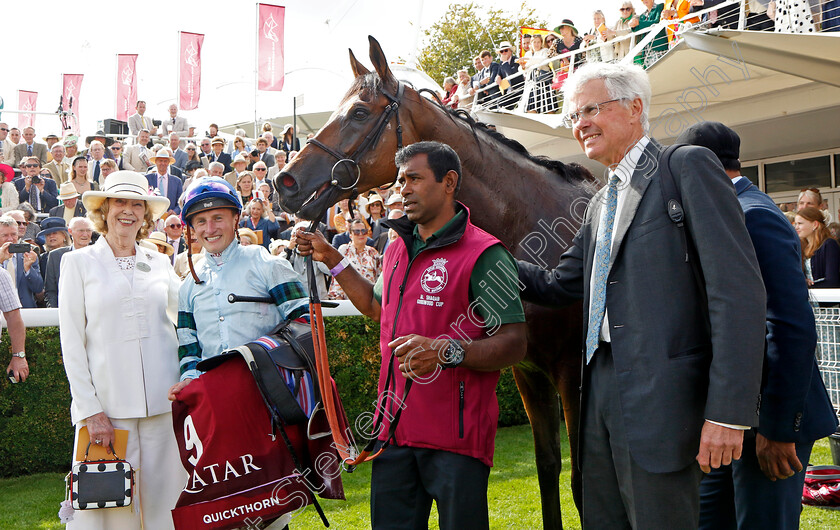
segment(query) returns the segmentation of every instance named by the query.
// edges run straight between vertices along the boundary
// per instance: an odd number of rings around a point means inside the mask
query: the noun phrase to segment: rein
[[[307,280],[310,292],[309,311],[316,365],[316,373],[321,396],[321,402],[319,406],[323,409],[328,421],[329,429],[334,441],[333,446],[350,473],[356,465],[361,463],[371,461],[379,456],[387,446],[392,438],[396,428],[396,423],[392,422],[389,440],[375,453],[370,455],[378,438],[373,437],[368,443],[362,452],[357,452],[349,424],[347,428],[346,437],[342,435],[342,427],[339,418],[339,412],[333,392],[333,387],[327,351],[322,306],[318,293],[312,257],[308,256],[306,261]],[[317,229],[317,221],[313,221],[308,231],[313,232]]]
[[[347,426],[346,440],[342,432],[339,414],[334,396],[326,344],[322,305],[318,295],[312,256],[306,258],[306,269],[310,295],[309,303],[312,334],[316,360],[318,384],[321,392],[321,404],[327,418],[336,451],[350,472],[358,464],[376,459],[394,439],[399,413],[390,423],[388,439],[374,454],[373,451],[378,437],[371,438],[362,451],[358,452],[355,448],[352,432]],[[391,101],[385,108],[374,127],[350,156],[313,138],[307,142],[323,150],[337,160],[332,169],[330,185],[344,191],[352,190],[354,195],[361,175],[361,169],[358,161],[371,149],[376,145],[393,116],[396,121],[397,149],[403,148],[402,129],[399,114],[399,109],[406,85],[399,80],[397,92],[395,96],[382,89],[382,93]],[[356,171],[355,181],[350,186],[342,186],[336,175],[336,170],[345,165]],[[317,229],[318,220],[314,220],[309,228],[310,233]],[[382,423],[381,410],[374,422],[378,425]],[[406,393],[411,386],[407,384]]]

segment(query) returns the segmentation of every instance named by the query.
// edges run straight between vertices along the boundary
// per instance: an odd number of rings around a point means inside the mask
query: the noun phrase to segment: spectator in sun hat
[[[403,210],[403,198],[401,194],[397,193],[392,193],[389,197],[385,203],[385,205],[388,209],[390,211],[397,209],[399,210]]]
[[[49,213],[51,217],[59,217],[64,219],[68,223],[74,217],[84,216],[87,213],[82,202],[78,199],[80,196],[72,182],[66,182],[60,185],[58,198],[63,203],[51,209]]]
[[[71,243],[70,235],[67,230],[67,225],[63,218],[59,217],[49,217],[41,221],[41,229],[35,239],[36,243],[45,249],[39,257],[39,266],[42,273],[46,273],[47,259],[51,251],[67,246]]]
[[[237,154],[231,165],[234,169],[224,174],[224,178],[232,185],[235,186],[240,175],[246,171],[248,164],[248,160],[243,154]],[[263,177],[266,175],[263,172]]]
[[[567,53],[580,49],[582,44],[582,40],[577,29],[574,24],[570,19],[563,19],[560,25],[556,26],[553,31],[562,37],[555,41],[555,50],[558,56]],[[579,66],[583,60],[583,53],[575,55],[575,67]]]
[[[164,232],[156,231],[149,234],[148,238],[143,240],[154,245],[157,250],[169,258],[171,264],[171,257],[174,253],[175,249],[167,240],[167,236]]]
[[[259,243],[257,234],[249,228],[245,227],[241,227],[238,229],[239,241],[242,246],[254,245],[258,245]]]
[[[223,152],[225,142],[223,138],[217,136],[211,140],[211,151],[207,156],[208,163],[217,162],[223,164],[224,168],[223,174],[230,171],[231,158],[228,153]]]
[[[514,109],[518,103],[518,96],[521,92],[521,88],[524,82],[524,77],[520,75],[513,76],[520,70],[520,65],[517,60],[514,46],[508,41],[502,41],[497,50],[500,58],[499,67],[499,71],[496,77],[495,82],[499,85],[503,79],[508,79],[510,86],[501,97],[500,102],[500,106],[507,109]]]
[[[63,143],[66,151],[65,156],[68,160],[71,160],[78,155],[78,137],[72,134],[65,137]]]

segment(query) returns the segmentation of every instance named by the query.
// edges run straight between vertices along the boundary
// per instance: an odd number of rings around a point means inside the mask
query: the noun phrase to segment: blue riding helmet
[[[192,226],[189,220],[193,215],[201,211],[219,208],[229,208],[241,212],[242,206],[238,193],[226,180],[220,177],[204,177],[191,184],[185,194],[185,200],[180,217],[184,223]]]

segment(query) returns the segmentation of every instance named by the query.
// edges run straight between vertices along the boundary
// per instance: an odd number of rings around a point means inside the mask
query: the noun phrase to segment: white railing
[[[54,327],[59,325],[58,308],[50,308],[42,309],[21,309],[21,314],[26,328],[45,327]],[[323,314],[325,318],[348,316],[359,316],[362,314],[347,300],[338,300],[336,301],[330,301],[340,304],[335,308],[323,308]],[[0,326],[5,329],[6,325],[5,320],[0,312]]]
[[[601,50],[619,50],[623,42],[630,41],[629,51],[624,56],[616,58],[618,62],[629,63],[638,57],[646,58],[645,63],[646,69],[662,56],[652,53],[650,47],[655,38],[670,28],[674,30],[674,37],[668,45],[668,50],[680,42],[682,34],[689,31],[702,31],[717,27],[729,29],[761,31],[777,31],[774,20],[769,17],[774,8],[774,3],[770,2],[768,11],[759,13],[754,10],[767,9],[761,0],[728,0],[720,4],[690,13],[676,20],[664,20],[650,27],[594,45],[590,45],[573,51],[547,58],[527,70],[521,69],[505,79],[511,86],[502,94],[497,94],[492,100],[476,103],[480,93],[497,90],[499,85],[493,82],[478,90],[472,108],[486,110],[506,109],[524,113],[534,84],[529,78],[533,70],[549,66],[553,77],[562,63],[566,63],[569,74]],[[822,0],[818,5],[813,7],[815,32],[840,31],[840,7]],[[558,108],[562,107],[562,97],[559,92],[552,89]],[[804,10],[808,5],[808,1],[800,2]],[[754,12],[748,9],[752,2]]]

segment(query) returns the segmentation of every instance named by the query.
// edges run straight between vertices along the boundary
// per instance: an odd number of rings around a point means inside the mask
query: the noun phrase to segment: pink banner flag
[[[19,111],[36,111],[37,97],[39,93],[29,91],[19,90]],[[35,115],[33,114],[19,113],[18,126],[21,130],[26,127],[34,127],[35,119]]]
[[[78,135],[80,130],[79,123],[79,101],[80,91],[84,75],[82,74],[63,74],[62,79],[62,94],[63,98],[62,102],[62,106],[65,111],[69,111],[74,114],[66,120],[66,125],[70,128],[64,130],[64,134],[71,134]]]
[[[179,103],[181,110],[191,110],[197,108],[200,96],[201,72],[201,50],[204,38],[203,34],[180,32],[180,48]]]
[[[122,121],[127,121],[129,116],[133,114],[137,101],[137,83],[136,68],[137,54],[118,54],[117,59],[117,95],[116,102],[117,106],[116,119]]]
[[[268,91],[281,91],[284,83],[284,27],[285,7],[265,4],[258,4],[258,25],[257,29],[258,39],[258,89]]]

